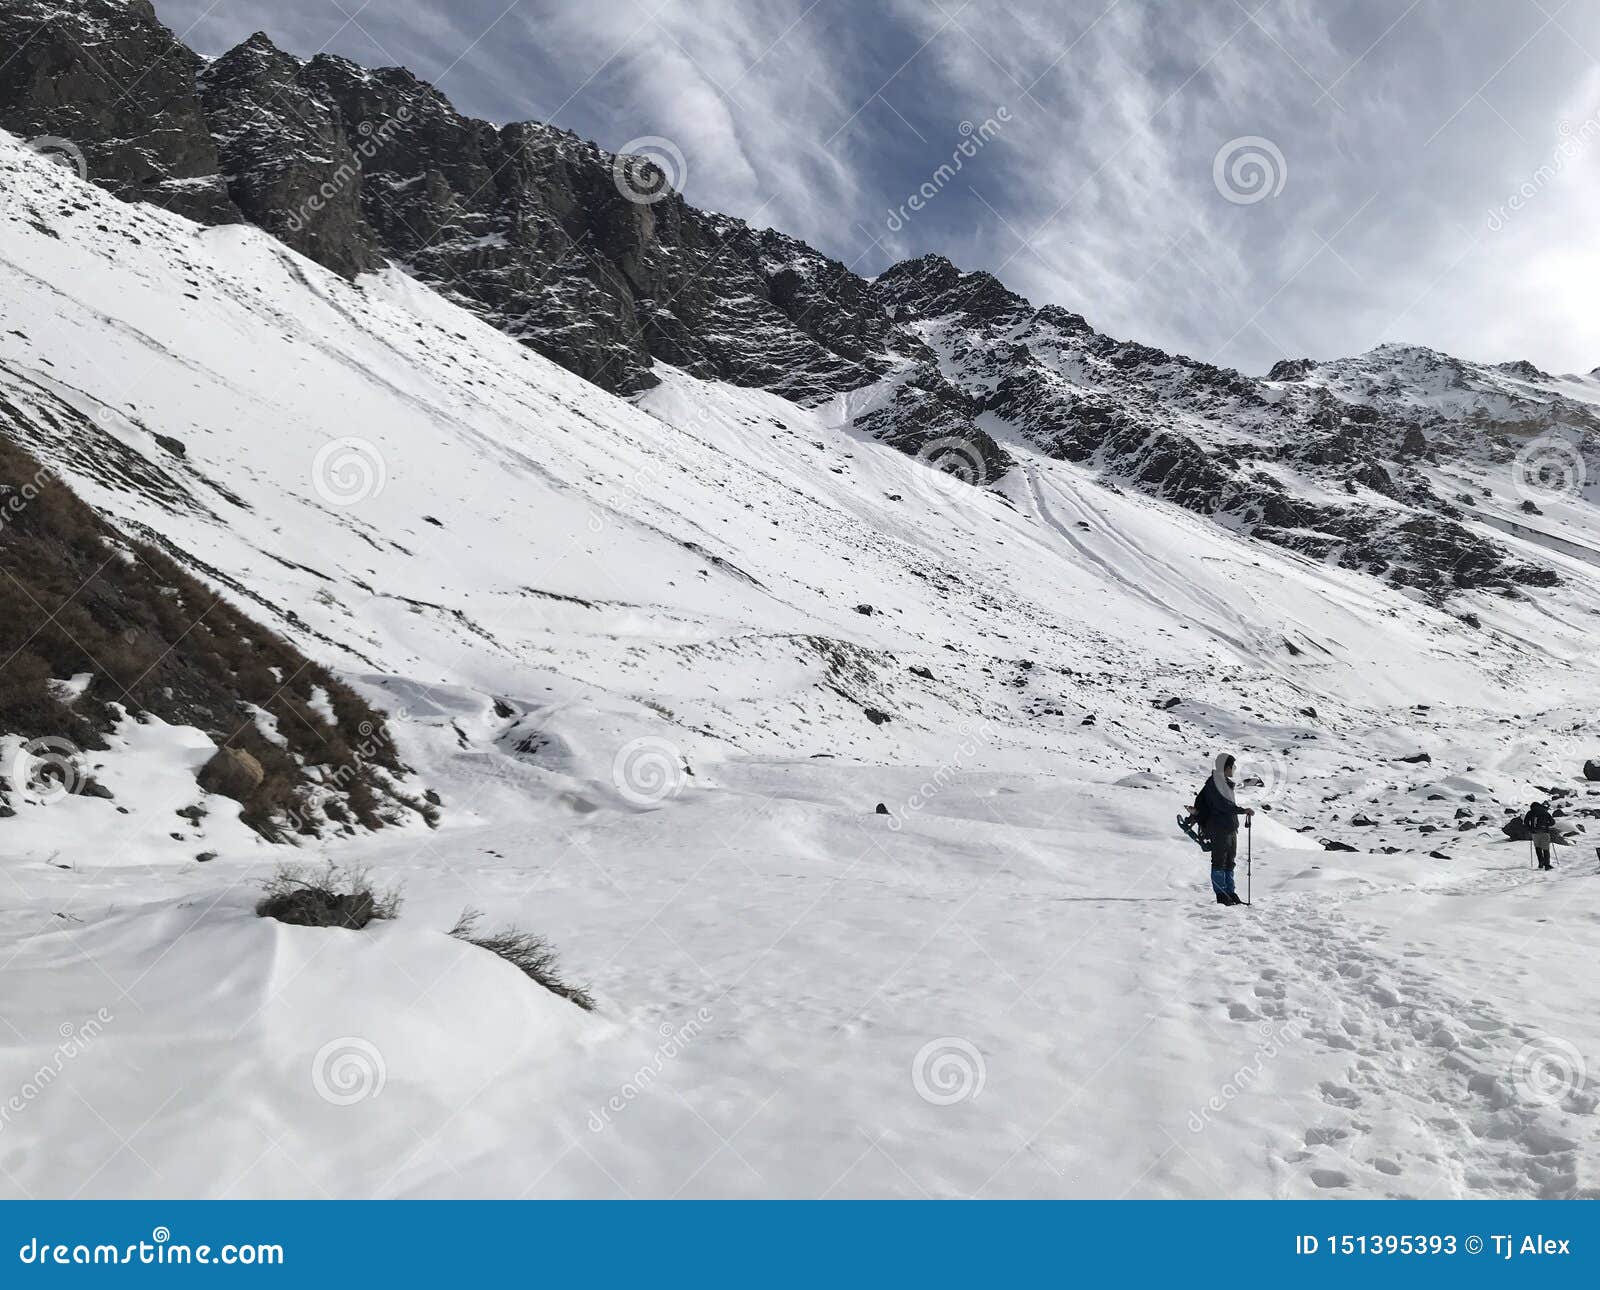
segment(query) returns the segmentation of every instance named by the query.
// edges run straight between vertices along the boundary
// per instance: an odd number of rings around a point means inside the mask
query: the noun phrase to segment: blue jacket
[[[1195,799],[1193,813],[1203,834],[1212,835],[1238,832],[1238,817],[1246,811],[1223,795],[1213,778],[1209,778]]]

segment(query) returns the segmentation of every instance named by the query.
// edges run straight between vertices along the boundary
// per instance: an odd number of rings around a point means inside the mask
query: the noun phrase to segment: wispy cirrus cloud
[[[1331,356],[1402,338],[1482,359],[1526,358],[1561,371],[1600,363],[1600,328],[1585,291],[1600,258],[1585,236],[1600,200],[1593,157],[1560,170],[1497,229],[1489,218],[1600,106],[1600,12],[1554,1],[1465,6],[1442,0],[1358,0],[1334,7],[1307,0],[1198,0],[1180,7],[1137,0],[900,0],[870,9],[844,0],[779,0],[719,7],[679,0],[580,5],[554,0],[348,0],[160,0],[164,20],[212,53],[260,27],[300,54],[326,47],[368,63],[404,62],[468,111],[494,120],[547,119],[614,149],[643,134],[671,137],[688,161],[687,196],[698,204],[790,231],[869,274],[902,256],[940,250],[965,267],[992,269],[1025,295],[1075,308],[1103,329],[1257,372],[1285,353]],[[1226,201],[1212,181],[1217,149],[1242,135],[1268,138],[1288,171],[1277,195],[1250,204]],[[957,168],[947,163],[1002,105],[1009,119]],[[890,216],[939,174],[930,196],[910,220]]]

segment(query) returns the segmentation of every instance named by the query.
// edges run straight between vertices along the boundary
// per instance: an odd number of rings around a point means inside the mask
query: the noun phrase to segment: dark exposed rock
[[[81,0],[69,5],[50,0],[9,0],[0,7],[0,125],[26,139],[48,136],[62,139],[81,152],[86,178],[125,199],[147,201],[206,223],[237,222],[240,217],[219,174],[218,156],[194,87],[201,60],[159,22],[148,0]]]
[[[1583,773],[1586,780],[1593,781],[1600,781],[1600,760],[1590,759],[1585,761],[1583,768]]]
[[[232,199],[246,217],[302,253],[347,276],[381,267],[383,260],[361,208],[362,162],[353,150],[339,113],[303,82],[301,61],[277,49],[265,35],[259,32],[206,67],[199,77],[201,101]]]

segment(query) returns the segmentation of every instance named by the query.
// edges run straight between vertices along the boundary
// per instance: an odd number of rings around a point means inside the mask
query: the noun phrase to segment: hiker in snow
[[[1239,815],[1252,818],[1254,811],[1236,804],[1232,777],[1235,767],[1235,757],[1219,752],[1213,772],[1195,799],[1192,814],[1202,834],[1209,842],[1212,884],[1218,905],[1232,906],[1242,903],[1235,890],[1234,875]]]
[[[1555,821],[1546,803],[1536,801],[1531,804],[1522,821],[1528,829],[1535,848],[1539,870],[1552,870],[1551,856],[1552,833]]]

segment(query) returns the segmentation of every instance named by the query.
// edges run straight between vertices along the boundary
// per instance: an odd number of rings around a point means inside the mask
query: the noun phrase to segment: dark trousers
[[[1539,867],[1546,869],[1551,868],[1551,833],[1547,831],[1535,831],[1532,836]]]
[[[1218,894],[1235,894],[1234,872],[1236,863],[1237,831],[1211,834],[1211,878],[1214,891]]]

